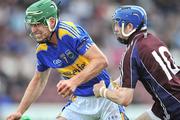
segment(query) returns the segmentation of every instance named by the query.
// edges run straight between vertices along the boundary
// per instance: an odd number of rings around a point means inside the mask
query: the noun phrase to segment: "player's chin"
[[[43,40],[43,37],[40,35],[36,35],[35,38],[39,41]]]
[[[40,37],[36,37],[36,41],[39,43],[43,42],[45,38],[44,39]]]

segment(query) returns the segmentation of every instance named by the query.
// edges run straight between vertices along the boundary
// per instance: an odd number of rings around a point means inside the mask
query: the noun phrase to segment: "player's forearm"
[[[102,58],[103,59],[95,59],[91,61],[90,62],[88,66],[86,66],[86,68],[77,75],[72,78],[76,84],[77,83],[79,85],[83,83],[87,82],[91,79],[98,75],[103,69],[107,67],[108,63],[107,60]]]
[[[43,87],[40,82],[36,82],[35,80],[32,80],[29,84],[27,88],[20,104],[17,111],[23,114],[28,108],[32,103],[40,94],[42,91]]]
[[[48,80],[48,77],[42,80],[43,79],[38,77],[40,76],[35,76],[30,82],[21,101],[21,102],[17,110],[17,112],[20,112],[22,114],[26,111],[31,104],[40,96],[45,87]]]
[[[127,88],[120,88],[116,89],[110,90],[108,88],[106,95],[107,99],[108,99],[118,104],[122,105],[127,106],[131,103],[133,96],[129,95],[131,94],[127,92],[126,89]]]

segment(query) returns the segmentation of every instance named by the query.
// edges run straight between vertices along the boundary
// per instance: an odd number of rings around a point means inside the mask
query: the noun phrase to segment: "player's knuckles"
[[[61,92],[62,94],[66,94],[71,91],[69,88],[64,88]]]
[[[58,88],[59,87],[59,83],[55,85],[57,86],[56,87]]]
[[[67,91],[68,90],[64,90],[60,91],[60,94],[65,95]]]
[[[56,84],[57,87],[61,85],[62,84],[61,80],[60,82],[58,82],[57,86]]]
[[[64,91],[62,90],[58,92],[60,92],[60,94],[64,94]]]
[[[70,95],[70,92],[68,91],[66,93],[65,92],[63,96],[64,98]]]
[[[102,82],[101,80],[99,84],[104,84],[104,83],[103,79]]]
[[[64,85],[60,85],[58,88],[58,91],[62,91],[65,87]]]
[[[97,88],[98,84],[95,84],[93,87],[94,89]]]
[[[103,84],[102,82],[97,84],[96,83],[96,87],[100,87],[104,85]]]
[[[61,88],[57,88],[57,92],[60,92],[61,90]]]
[[[97,85],[98,86],[94,86],[94,91],[96,91],[101,87]]]

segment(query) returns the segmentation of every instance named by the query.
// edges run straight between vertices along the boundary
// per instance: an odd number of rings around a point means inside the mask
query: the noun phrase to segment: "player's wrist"
[[[16,117],[17,115],[20,119],[23,114],[22,112],[18,111],[16,111],[15,113]]]
[[[107,98],[107,93],[108,89],[104,86],[99,89],[99,93],[101,97]]]
[[[19,111],[16,111],[17,114],[21,116],[23,115],[23,113]]]
[[[22,109],[17,109],[16,113],[18,113],[21,117],[23,115],[25,111],[21,110]]]
[[[81,81],[82,80],[77,77],[74,77],[70,79],[73,85],[77,87],[78,86],[82,84]]]

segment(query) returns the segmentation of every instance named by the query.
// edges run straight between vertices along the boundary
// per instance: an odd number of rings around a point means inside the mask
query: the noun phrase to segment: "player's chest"
[[[65,46],[56,47],[52,46],[51,45],[43,56],[44,60],[46,65],[52,68],[62,68],[70,65],[77,59],[78,55],[75,50],[72,49]]]

